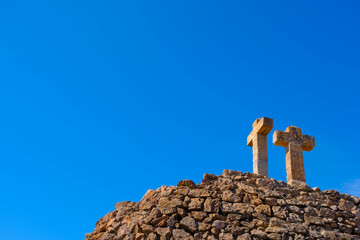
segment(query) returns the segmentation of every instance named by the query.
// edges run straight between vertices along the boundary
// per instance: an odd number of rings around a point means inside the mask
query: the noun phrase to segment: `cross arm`
[[[279,146],[286,147],[289,142],[291,141],[291,137],[289,133],[288,132],[284,132],[279,130],[275,130],[273,136],[273,144],[277,146]]]
[[[302,150],[307,151],[311,151],[315,146],[315,137],[307,135],[302,135]]]
[[[249,135],[247,139],[247,144],[248,146],[252,146],[253,145],[252,141],[255,134],[267,135],[272,129],[273,127],[273,119],[265,117],[260,118],[262,119],[256,119],[253,124],[253,129]]]

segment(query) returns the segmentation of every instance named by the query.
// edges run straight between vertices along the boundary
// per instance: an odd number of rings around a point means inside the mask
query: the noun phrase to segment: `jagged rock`
[[[278,206],[274,206],[272,207],[273,213],[273,215],[278,218],[282,219],[286,219],[288,215],[288,208],[286,207]]]
[[[206,223],[199,223],[199,227],[198,227],[200,232],[204,232],[209,230],[210,228],[211,230],[211,225]]]
[[[222,196],[222,200],[225,201],[233,203],[238,203],[242,201],[241,197],[240,197],[231,191],[229,190],[225,190],[227,191],[223,192]]]
[[[289,217],[286,220],[286,222],[291,223],[303,222],[303,219],[302,215],[300,215],[293,213],[289,213]]]
[[[160,238],[168,240],[168,238],[169,240],[171,236],[171,232],[170,228],[167,227],[165,228],[158,227],[156,230],[156,232],[160,237]]]
[[[194,238],[190,235],[191,234],[182,229],[174,229],[173,231],[173,235],[174,239],[178,240],[176,239],[189,240]]]
[[[218,179],[218,177],[216,175],[212,174],[205,173],[203,177],[203,181],[213,181]]]
[[[183,218],[180,222],[180,227],[181,227],[188,231],[188,232],[195,233],[197,229],[197,225],[195,219],[191,217],[187,217]]]
[[[267,237],[272,240],[281,240],[282,239],[282,235],[278,233],[271,233],[267,234]]]
[[[265,239],[267,238],[267,234],[265,232],[255,229],[251,231],[251,236],[255,238],[261,239]]]
[[[207,198],[204,204],[204,211],[209,213],[218,212],[219,212],[220,206],[220,201],[216,199]]]
[[[207,215],[205,212],[199,211],[192,211],[191,214],[195,220],[200,221],[204,219]]]
[[[210,195],[208,191],[204,189],[193,189],[189,191],[188,196],[191,197],[195,198],[202,197],[210,197]]]
[[[269,227],[265,229],[265,232],[268,233],[277,233],[281,234],[284,233],[288,233],[288,230],[286,228],[280,227]]]
[[[230,233],[220,233],[219,236],[219,240],[233,240],[234,238],[232,234]]]
[[[268,216],[271,216],[271,210],[270,206],[266,205],[258,205],[255,209],[255,211],[259,214],[264,214]]]
[[[180,181],[177,187],[173,186],[163,186],[155,190],[149,190],[138,203],[126,201],[115,204],[115,210],[107,214],[96,223],[94,232],[85,235],[85,240],[173,240],[182,239],[191,240],[195,239],[248,240],[266,239],[283,240],[324,239],[339,239],[360,240],[360,198],[340,193],[335,190],[328,190],[322,191],[317,188],[312,189],[304,184],[298,184],[289,185],[284,182],[268,178],[260,175],[229,170],[225,170],[221,176],[205,174],[201,183],[197,185],[190,180]]]
[[[354,202],[348,200],[342,199],[340,199],[338,206],[340,210],[342,210],[351,211],[355,204],[354,203]]]
[[[181,186],[192,188],[196,188],[196,187],[195,183],[191,180],[182,180],[178,182],[177,187],[183,187]]]
[[[251,238],[250,234],[246,233],[242,235],[237,237],[237,240],[251,240]]]
[[[281,227],[285,225],[285,221],[275,217],[274,217],[270,219],[269,226],[272,227]]]
[[[212,227],[213,227],[218,230],[224,229],[226,227],[227,223],[225,221],[215,220],[212,225]]]
[[[188,209],[192,211],[197,210],[201,210],[202,208],[202,203],[200,199],[201,198],[192,198],[189,205],[188,204]]]

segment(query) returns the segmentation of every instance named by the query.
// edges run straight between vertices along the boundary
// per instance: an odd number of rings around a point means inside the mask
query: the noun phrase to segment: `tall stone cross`
[[[273,119],[264,117],[260,119],[256,119],[253,125],[253,129],[247,138],[247,145],[253,147],[253,172],[264,176],[268,176],[268,164],[267,141],[267,136],[273,127]]]
[[[293,126],[288,126],[285,132],[276,130],[273,135],[273,141],[274,145],[279,146],[285,147],[286,157],[286,162],[287,182],[290,184],[298,182],[299,183],[305,183],[305,174],[303,158],[303,151],[310,151],[314,148],[315,144],[315,139],[313,136],[305,135],[301,134],[301,129],[297,127]]]

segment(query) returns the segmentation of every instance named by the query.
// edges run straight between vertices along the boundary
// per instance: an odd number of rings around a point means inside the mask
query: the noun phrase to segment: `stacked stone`
[[[287,183],[252,173],[242,173],[237,171],[225,170],[221,176],[205,174],[201,183],[196,185],[190,180],[180,181],[177,187],[173,186],[163,186],[155,191],[149,190],[140,202],[122,202],[115,204],[115,209],[97,222],[93,233],[86,234],[86,240],[127,240],[158,239],[162,240],[173,239],[220,239],[224,240],[279,239],[299,240],[304,239],[360,239],[360,198],[340,193],[335,190],[322,191],[318,188],[312,189],[308,186],[303,184],[289,186]]]

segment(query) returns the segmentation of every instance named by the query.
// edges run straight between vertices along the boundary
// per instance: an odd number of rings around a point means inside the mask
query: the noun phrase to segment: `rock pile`
[[[304,239],[360,239],[360,198],[340,193],[335,190],[328,190],[322,191],[318,188],[313,189],[306,185],[302,184],[291,186],[284,182],[255,174],[228,170],[224,170],[223,174],[219,176],[205,174],[201,183],[196,185],[191,180],[184,180],[179,182],[178,186],[163,186],[156,190],[149,190],[140,202],[122,202],[115,204],[115,210],[107,214],[96,223],[94,232],[86,234],[86,240],[138,240],[147,239],[151,240],[184,239],[220,239],[224,240],[279,239],[299,240]]]

